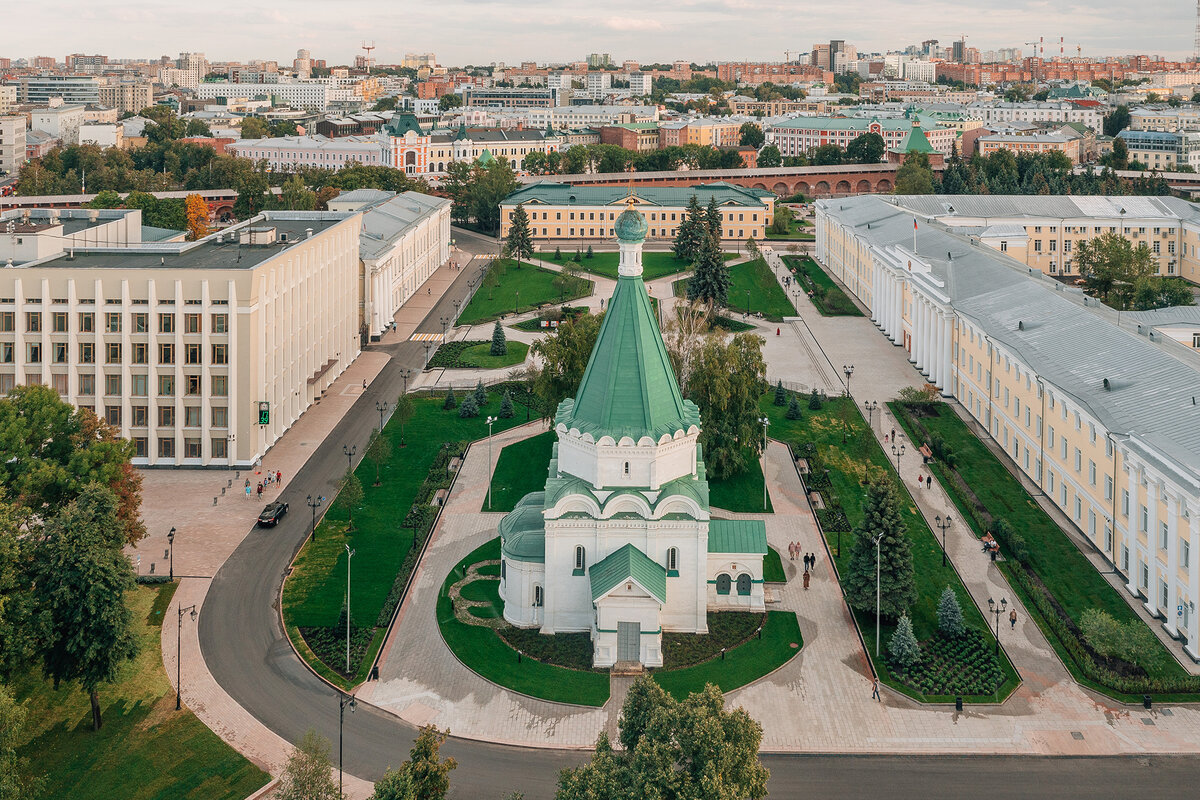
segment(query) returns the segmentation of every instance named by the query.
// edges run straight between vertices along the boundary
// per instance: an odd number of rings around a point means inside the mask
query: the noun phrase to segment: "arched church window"
[[[534,607],[543,607],[544,601],[543,588],[539,585],[535,585],[534,590],[534,601],[533,603]]]
[[[717,576],[716,583],[716,588],[718,595],[726,595],[730,594],[731,584],[731,578],[728,574],[722,573]]]
[[[629,476],[630,472],[630,466],[629,462],[624,462],[624,474],[625,476]]]
[[[575,570],[580,572],[584,570],[586,565],[585,556],[585,549],[582,545],[575,548]]]
[[[669,572],[678,570],[678,551],[676,547],[672,547],[667,550],[666,568]]]
[[[751,593],[751,586],[752,582],[750,574],[742,573],[737,577],[737,591],[738,595],[747,596]]]
[[[506,562],[503,560],[501,560],[501,579],[506,581]]]

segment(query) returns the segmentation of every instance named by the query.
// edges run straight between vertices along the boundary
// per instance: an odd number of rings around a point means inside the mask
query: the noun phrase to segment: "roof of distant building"
[[[710,199],[715,199],[717,205],[733,205],[761,207],[773,194],[764,190],[748,188],[720,182],[689,186],[634,186],[632,191],[637,204],[651,206],[686,206],[693,194],[702,206],[706,206]],[[502,205],[541,203],[553,205],[584,206],[616,205],[623,202],[629,194],[628,187],[611,185],[601,186],[579,186],[548,181],[542,181],[522,187],[505,198]]]

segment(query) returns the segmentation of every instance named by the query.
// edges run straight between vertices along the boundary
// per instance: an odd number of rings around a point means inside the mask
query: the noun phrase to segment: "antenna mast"
[[[364,40],[361,45],[361,49],[366,50],[365,65],[367,75],[369,76],[372,62],[371,55],[371,51],[376,48],[375,40]]]

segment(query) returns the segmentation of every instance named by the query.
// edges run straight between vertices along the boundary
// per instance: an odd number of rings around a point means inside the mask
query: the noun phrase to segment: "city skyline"
[[[327,4],[313,0],[270,2],[213,16],[202,8],[179,7],[170,11],[176,23],[164,33],[159,5],[143,0],[126,0],[117,7],[85,5],[73,0],[52,0],[37,6],[21,6],[9,12],[10,30],[22,32],[21,42],[0,40],[0,53],[16,59],[48,54],[60,59],[68,52],[101,52],[113,58],[150,58],[182,51],[201,51],[212,61],[288,60],[302,47],[330,63],[351,63],[363,40],[374,40],[377,63],[399,63],[406,52],[435,52],[441,64],[581,60],[589,52],[610,52],[615,60],[672,61],[779,60],[785,51],[804,52],[815,42],[844,38],[866,52],[894,50],[932,38],[946,44],[966,33],[968,45],[984,51],[1017,46],[1028,56],[1028,43],[1044,36],[1047,55],[1057,55],[1061,35],[1066,55],[1105,56],[1145,53],[1180,59],[1192,56],[1194,9],[1190,4],[1151,3],[1138,18],[1117,24],[1094,6],[1057,8],[1035,0],[996,11],[979,4],[976,9],[988,26],[948,28],[943,21],[972,9],[935,0],[899,8],[882,33],[880,21],[890,16],[889,5],[856,0],[833,7],[806,9],[795,33],[783,32],[777,20],[794,17],[794,6],[768,0],[686,0],[654,13],[629,0],[579,8],[538,0],[517,4],[504,0],[448,0],[435,6],[405,2],[394,6],[371,0],[347,0],[333,17]],[[76,20],[71,30],[40,24],[46,17]]]

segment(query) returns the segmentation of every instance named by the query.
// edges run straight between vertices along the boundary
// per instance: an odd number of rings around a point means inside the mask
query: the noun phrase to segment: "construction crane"
[[[785,49],[785,63],[790,63],[790,50]]]
[[[1024,45],[1031,46],[1033,49],[1031,57],[1037,57],[1037,49],[1038,41],[1031,41],[1023,43]]]

